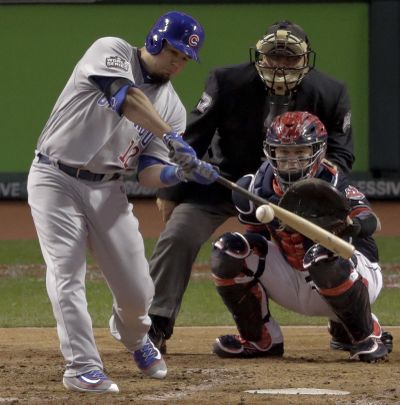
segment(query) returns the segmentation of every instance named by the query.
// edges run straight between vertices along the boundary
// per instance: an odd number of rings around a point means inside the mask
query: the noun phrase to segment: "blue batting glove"
[[[196,159],[194,166],[189,169],[185,169],[180,167],[177,171],[177,175],[182,179],[180,180],[186,182],[191,181],[196,182],[200,184],[207,185],[212,183],[216,181],[219,176],[218,171],[210,164],[201,160]]]
[[[184,168],[184,169],[188,169],[194,166],[196,163],[197,158],[196,153],[192,147],[184,141],[182,137],[178,133],[174,132],[170,132],[163,135],[163,141],[169,149],[169,157],[171,161]]]

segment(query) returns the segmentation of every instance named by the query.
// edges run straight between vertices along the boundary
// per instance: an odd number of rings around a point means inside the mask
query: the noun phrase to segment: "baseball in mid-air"
[[[267,223],[271,222],[274,218],[274,211],[272,207],[268,205],[262,205],[258,207],[256,211],[256,216],[259,222],[260,221],[262,223]]]

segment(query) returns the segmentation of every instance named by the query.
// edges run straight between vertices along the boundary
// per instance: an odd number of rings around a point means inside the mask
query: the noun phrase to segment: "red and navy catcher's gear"
[[[175,11],[172,11],[165,14],[159,18],[150,31],[146,39],[145,46],[149,53],[155,55],[161,52],[165,40],[174,48],[183,53],[195,61],[199,62],[199,51],[204,41],[205,35],[203,27],[192,17],[184,13]]]
[[[263,331],[263,324],[268,321],[269,313],[265,319],[262,318],[262,313],[260,304],[258,278],[263,272],[265,268],[265,257],[268,252],[268,241],[262,236],[255,233],[247,233],[243,235],[237,232],[232,233],[225,233],[215,242],[211,257],[211,269],[216,287],[217,291],[221,297],[226,306],[232,314],[241,336],[246,339],[252,341],[257,341],[261,339]],[[252,253],[259,255],[259,265],[255,274],[246,267],[245,260]],[[235,278],[245,275],[253,277],[253,281],[246,283],[236,283]]]
[[[267,239],[263,236],[257,233],[248,232],[244,234],[237,232],[228,232],[220,236],[214,244],[214,248],[211,257],[211,269],[214,276],[223,279],[232,279],[242,273],[249,275],[245,265],[244,259],[252,253],[256,253],[260,258],[260,262],[264,263],[265,257],[268,252],[268,246]],[[260,273],[264,270],[264,266],[259,265],[259,271]],[[255,275],[257,277],[261,274]]]
[[[367,281],[356,271],[357,259],[355,255],[349,260],[342,259],[333,253],[319,244],[314,244],[307,252],[304,257],[304,268],[309,271],[310,276],[316,285],[319,293],[325,299],[341,321],[352,338],[354,342],[360,342],[372,335],[380,338],[381,334],[380,327],[375,330],[373,317],[372,317],[367,285]]]
[[[264,143],[264,152],[270,163],[273,169],[276,181],[284,192],[292,183],[302,179],[311,178],[315,176],[320,165],[326,154],[328,134],[322,122],[314,115],[307,112],[286,112],[276,117],[267,131]],[[308,146],[312,147],[312,152],[306,156],[300,156],[296,158],[290,157],[276,157],[276,150],[281,147],[294,149]],[[295,168],[286,169],[281,169],[282,163],[292,163],[296,163]]]

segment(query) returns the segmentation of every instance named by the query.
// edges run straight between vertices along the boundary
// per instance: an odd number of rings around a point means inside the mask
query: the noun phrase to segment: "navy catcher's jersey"
[[[265,226],[272,236],[281,247],[286,258],[294,267],[300,270],[303,254],[315,243],[295,232],[283,231],[282,224],[276,218]],[[329,161],[323,161],[316,177],[326,181],[336,188],[345,195],[349,202],[353,213],[358,213],[362,211],[371,211],[370,205],[366,198],[360,191],[350,184],[342,172],[336,170],[336,169]],[[283,193],[274,180],[274,176],[272,168],[268,162],[264,162],[255,175],[248,175],[241,178],[237,183],[251,192],[267,200],[276,205],[278,205]],[[239,213],[239,220],[243,223],[252,226],[258,227],[263,226],[256,218],[255,213],[257,207],[245,197],[234,191],[232,195],[234,203]],[[360,238],[352,238],[352,242],[356,249],[366,256],[371,262],[378,262],[379,258],[376,243],[372,236]]]

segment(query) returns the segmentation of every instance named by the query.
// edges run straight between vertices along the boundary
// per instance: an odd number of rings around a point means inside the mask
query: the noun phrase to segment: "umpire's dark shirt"
[[[264,122],[268,115],[270,106],[268,93],[253,64],[246,63],[216,69],[211,72],[206,84],[205,90],[198,104],[188,117],[188,123],[184,138],[196,151],[198,156],[218,166],[222,175],[234,181],[246,174],[256,172],[265,156],[263,152]],[[354,160],[350,116],[350,105],[346,88],[344,84],[316,70],[312,70],[301,82],[288,110],[307,111],[319,117],[328,130],[328,143],[327,158],[346,172],[350,171]],[[231,191],[216,183],[206,186],[191,182],[160,190],[157,194],[160,198],[177,201],[216,203],[223,201],[231,201]]]

